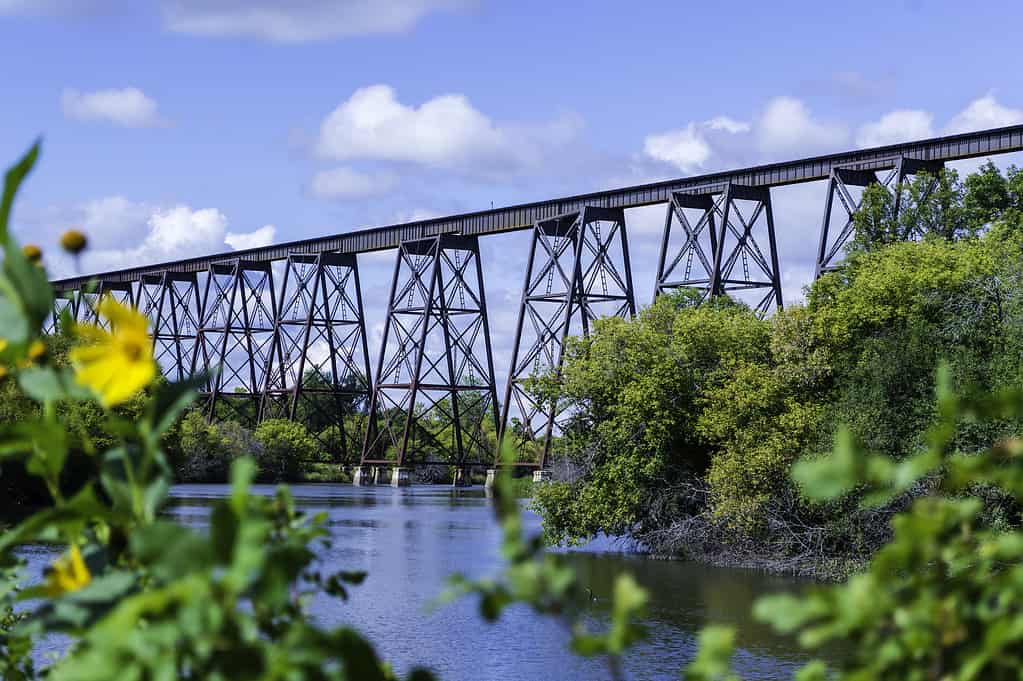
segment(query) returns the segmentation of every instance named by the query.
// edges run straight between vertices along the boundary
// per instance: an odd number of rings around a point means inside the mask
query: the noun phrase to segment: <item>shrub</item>
[[[272,481],[294,480],[298,478],[302,463],[315,461],[320,453],[321,446],[308,432],[303,424],[285,419],[272,419],[260,423],[255,430],[255,438],[261,446],[256,458],[259,465],[261,479]]]

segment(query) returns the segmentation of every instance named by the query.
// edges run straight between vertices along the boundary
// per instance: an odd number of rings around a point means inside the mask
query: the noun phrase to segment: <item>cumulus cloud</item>
[[[756,128],[757,144],[761,151],[769,153],[789,152],[802,154],[837,149],[847,142],[849,134],[845,125],[838,123],[819,120],[811,115],[806,105],[798,99],[783,96],[772,99],[768,104],[757,122]]]
[[[993,95],[989,94],[972,102],[949,122],[944,131],[947,134],[953,134],[981,130],[1017,124],[1023,122],[1023,110],[1008,108],[999,103]]]
[[[127,127],[154,127],[166,124],[159,113],[156,101],[137,88],[130,87],[121,89],[112,89],[84,92],[70,88],[63,91],[61,98],[63,112],[66,118],[84,121],[101,121]]]
[[[132,201],[122,196],[111,196],[88,201],[75,206],[53,207],[40,211],[20,226],[24,230],[31,229],[39,241],[47,241],[38,232],[75,226],[83,230],[89,237],[90,247],[83,255],[82,267],[86,271],[103,271],[212,254],[231,249],[241,250],[271,244],[275,237],[274,225],[266,225],[251,232],[228,232],[228,217],[218,208],[194,208],[186,204],[160,205]],[[51,261],[57,275],[70,273],[70,263]]]
[[[751,129],[751,124],[725,116],[718,116],[701,123],[691,122],[684,128],[648,135],[644,140],[644,153],[648,158],[671,165],[686,173],[690,173],[705,168],[708,162],[714,154],[714,146],[707,136],[712,134],[719,142],[722,135],[727,136],[749,133]]]
[[[410,30],[427,15],[438,11],[459,9],[470,4],[467,0],[304,0],[296,1],[274,0],[165,0],[162,4],[162,12],[165,26],[174,32],[217,37],[246,37],[277,42],[305,42],[372,34],[402,33]]]
[[[346,166],[341,166],[336,168],[319,172],[314,176],[310,185],[310,192],[314,197],[326,199],[354,199],[370,197],[388,192],[397,185],[397,177],[390,173],[363,173]]]
[[[274,225],[269,224],[251,232],[243,233],[227,232],[224,237],[224,242],[234,250],[244,250],[263,247],[272,244],[275,239],[276,229]]]
[[[386,85],[373,85],[358,90],[322,120],[315,148],[321,157],[342,161],[362,159],[416,164],[432,168],[464,170],[493,175],[536,165],[549,154],[575,137],[580,125],[577,117],[567,116],[546,125],[534,128],[499,125],[474,107],[463,94],[440,95],[416,107],[399,103],[394,89]]]
[[[695,123],[690,123],[685,128],[658,134],[648,135],[644,141],[644,153],[650,158],[670,164],[687,173],[703,166],[711,156],[711,147],[703,136],[697,129]]]
[[[861,148],[880,146],[933,137],[933,116],[925,111],[915,110],[896,110],[883,115],[879,120],[865,124],[859,128],[856,137],[856,145]]]

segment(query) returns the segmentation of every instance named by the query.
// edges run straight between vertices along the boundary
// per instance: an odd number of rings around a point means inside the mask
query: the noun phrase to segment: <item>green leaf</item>
[[[864,456],[857,446],[850,430],[843,427],[836,435],[834,451],[829,455],[815,459],[804,459],[793,465],[791,475],[808,497],[818,500],[829,500],[837,498],[852,490],[861,480],[861,462]]]
[[[39,402],[49,402],[61,400],[65,395],[64,387],[57,372],[53,369],[48,367],[33,367],[19,371],[18,380],[20,386],[26,395]]]
[[[9,235],[9,219],[14,199],[22,182],[35,165],[41,149],[41,141],[36,141],[17,163],[8,170],[5,175],[2,199],[0,203],[0,242],[7,243]]]
[[[0,297],[0,337],[12,344],[24,343],[29,338],[29,325],[23,313],[13,301],[5,297]]]
[[[147,408],[147,419],[152,425],[153,432],[158,435],[164,433],[175,423],[179,416],[193,401],[196,393],[209,379],[209,372],[203,372],[183,381],[160,384]]]

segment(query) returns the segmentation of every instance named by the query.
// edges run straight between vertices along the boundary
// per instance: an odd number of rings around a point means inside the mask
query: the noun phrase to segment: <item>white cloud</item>
[[[360,159],[413,163],[432,168],[470,170],[476,173],[494,175],[525,167],[535,167],[543,159],[575,137],[581,124],[576,117],[566,116],[538,128],[500,126],[475,108],[463,94],[440,95],[416,107],[398,102],[394,89],[386,85],[372,85],[358,90],[325,118],[320,127],[315,151],[322,157],[343,161]]]
[[[644,140],[644,153],[648,158],[669,164],[686,173],[690,173],[705,167],[708,161],[714,154],[714,146],[707,137],[708,132],[721,141],[722,135],[731,136],[748,133],[751,128],[750,124],[725,116],[718,116],[701,123],[691,122],[684,128],[648,135]]]
[[[146,95],[139,88],[130,87],[121,89],[110,89],[91,92],[81,92],[75,89],[65,89],[62,94],[61,103],[65,117],[85,121],[103,121],[127,127],[156,127],[165,123],[159,113],[156,101]]]
[[[671,164],[685,172],[691,172],[703,166],[711,155],[711,147],[698,130],[693,122],[684,128],[659,134],[648,135],[644,141],[644,152],[648,157]]]
[[[757,122],[755,131],[758,146],[761,151],[771,153],[781,152],[805,154],[830,149],[837,149],[848,141],[848,129],[842,124],[817,120],[812,116],[804,103],[798,99],[783,96],[772,99]]]
[[[165,27],[173,31],[190,34],[221,37],[247,37],[277,42],[304,42],[371,34],[401,33],[410,30],[425,16],[436,11],[458,9],[469,4],[468,0],[306,0],[286,2],[279,0],[166,0],[161,4]]]
[[[32,216],[19,229],[23,234],[30,233],[36,241],[55,240],[57,235],[43,236],[44,231],[59,231],[74,226],[85,232],[89,239],[89,248],[83,255],[81,264],[84,271],[104,271],[218,253],[231,249],[243,249],[264,246],[273,242],[275,235],[274,225],[266,225],[249,233],[228,231],[228,217],[218,208],[193,208],[185,204],[159,205],[132,201],[121,196],[111,196],[90,201],[71,207],[50,207]],[[56,275],[70,274],[71,263],[56,257],[49,262]]]
[[[717,116],[705,122],[705,126],[712,130],[722,130],[732,134],[745,133],[751,131],[751,125],[747,122],[735,120],[727,116]]]
[[[252,232],[244,233],[237,233],[229,232],[224,235],[224,242],[234,250],[244,250],[268,246],[274,242],[276,229],[274,225],[268,224]]]
[[[944,133],[951,134],[969,132],[1017,124],[1023,122],[1023,110],[1009,108],[1002,105],[990,94],[989,94],[972,102],[961,112],[954,117],[945,128]]]
[[[933,116],[925,111],[915,110],[895,110],[884,115],[877,121],[867,123],[860,127],[856,136],[856,145],[861,148],[881,146],[926,138],[933,136]]]
[[[313,177],[310,187],[310,192],[316,197],[326,199],[351,199],[364,198],[388,192],[397,185],[397,177],[389,173],[363,173],[346,166],[342,166],[332,169],[319,172]]]

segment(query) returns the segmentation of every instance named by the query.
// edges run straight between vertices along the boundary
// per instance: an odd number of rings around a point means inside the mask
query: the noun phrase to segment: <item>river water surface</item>
[[[388,487],[317,484],[291,486],[298,506],[309,513],[326,511],[333,547],[319,555],[321,573],[336,570],[365,570],[370,574],[361,586],[351,588],[348,602],[326,597],[311,603],[312,614],[326,625],[348,624],[366,633],[381,655],[404,674],[414,665],[428,666],[442,681],[598,681],[609,677],[600,660],[580,658],[568,652],[568,634],[559,623],[520,606],[510,607],[494,625],[480,619],[475,599],[468,597],[450,604],[430,608],[451,574],[458,572],[472,578],[494,575],[502,568],[499,556],[500,531],[483,488],[456,490],[443,486]],[[623,663],[628,679],[678,679],[680,669],[693,657],[697,633],[708,623],[733,624],[739,631],[735,666],[743,679],[787,679],[807,659],[788,641],[748,617],[754,599],[766,593],[799,589],[803,583],[746,570],[716,568],[693,563],[650,559],[624,551],[620,544],[599,540],[569,553],[592,597],[586,613],[592,629],[606,625],[613,579],[629,570],[651,595],[645,624],[649,638],[630,651]],[[227,485],[181,485],[173,487],[170,512],[179,522],[201,529],[206,526],[213,502],[229,493]],[[36,579],[55,556],[56,548],[36,545],[24,554]],[[39,663],[61,654],[69,642],[53,636],[41,644]],[[539,532],[539,519],[525,510],[527,531]],[[272,495],[274,486],[256,485],[253,492]]]
[[[369,575],[345,603],[326,598],[312,605],[313,614],[328,625],[351,624],[369,636],[382,656],[403,672],[415,663],[429,667],[446,681],[600,680],[608,676],[599,660],[578,658],[567,651],[568,636],[559,624],[519,606],[508,609],[497,624],[486,624],[478,615],[476,602],[471,597],[430,610],[431,601],[444,589],[446,578],[456,571],[473,578],[495,574],[500,568],[499,551],[500,531],[483,489],[454,490],[444,486],[417,486],[402,488],[318,484],[292,486],[298,506],[309,512],[327,511],[333,547],[321,556],[322,570],[339,569],[367,570]],[[622,553],[622,546],[608,542],[597,542],[570,553],[595,599],[589,606],[594,628],[607,621],[608,600],[615,576],[629,570],[650,593],[651,603],[646,621],[650,637],[627,656],[624,666],[630,679],[673,679],[694,653],[696,633],[707,623],[731,623],[739,629],[738,671],[747,679],[787,679],[806,657],[793,653],[793,645],[747,617],[753,600],[764,593],[799,588],[796,582],[751,571],[716,568],[686,562],[656,560]],[[212,501],[227,494],[226,485],[183,485],[174,487],[172,513],[182,522],[200,527],[206,524]],[[527,512],[527,529],[539,530],[537,516]],[[256,486],[255,492],[272,494],[273,486]]]

